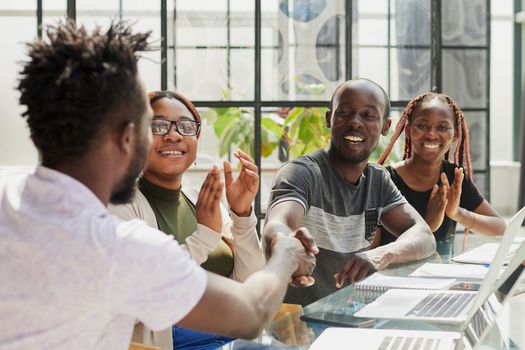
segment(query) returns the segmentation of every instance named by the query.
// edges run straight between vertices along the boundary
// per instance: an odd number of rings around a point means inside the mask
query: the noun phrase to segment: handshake
[[[295,271],[292,275],[289,282],[293,287],[308,287],[315,283],[312,273],[316,265],[316,259],[314,255],[318,253],[319,249],[315,244],[314,239],[306,228],[302,227],[288,234],[278,232],[270,237],[269,235],[265,235],[265,251],[267,258],[277,255],[285,255],[289,261],[295,264]]]

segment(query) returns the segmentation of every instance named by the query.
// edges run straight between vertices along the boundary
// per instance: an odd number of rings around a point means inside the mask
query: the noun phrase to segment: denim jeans
[[[174,325],[172,328],[173,345],[175,350],[209,350],[216,349],[223,346],[225,344],[234,340],[236,338],[232,338],[218,335],[196,331],[180,327]]]

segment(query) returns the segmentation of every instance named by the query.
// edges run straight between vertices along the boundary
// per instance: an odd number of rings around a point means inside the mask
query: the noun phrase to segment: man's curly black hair
[[[132,33],[130,26],[123,22],[113,22],[104,33],[99,26],[89,34],[83,25],[78,27],[73,21],[67,21],[47,28],[47,39],[27,44],[29,61],[24,63],[20,76],[18,88],[21,94],[20,103],[28,108],[22,115],[27,118],[32,140],[39,151],[43,165],[51,167],[77,160],[87,153],[90,147],[96,147],[95,141],[101,132],[131,122],[138,123],[145,111],[146,105],[145,94],[137,76],[137,68],[138,52],[147,50],[149,33]]]

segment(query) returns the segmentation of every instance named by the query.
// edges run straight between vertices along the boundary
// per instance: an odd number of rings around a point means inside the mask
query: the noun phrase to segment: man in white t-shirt
[[[46,41],[37,41],[29,45],[28,60],[23,67],[19,83],[20,103],[28,108],[25,113],[33,141],[40,154],[41,163],[34,172],[2,177],[0,184],[0,349],[127,349],[133,326],[139,320],[153,330],[164,329],[175,323],[199,330],[240,337],[254,337],[274,314],[283,298],[290,276],[300,276],[295,280],[308,280],[316,260],[311,253],[317,250],[310,238],[298,230],[296,238],[278,237],[272,243],[272,257],[265,268],[249,277],[243,284],[206,272],[196,265],[171,237],[163,234],[139,220],[123,221],[109,214],[106,207],[109,202],[122,203],[129,200],[142,167],[151,141],[150,124],[152,115],[137,69],[137,54],[147,48],[148,34],[134,34],[122,23],[113,23],[106,33],[97,28],[91,35],[71,22],[48,29]],[[217,199],[222,188],[220,183],[210,181],[209,198],[204,198],[211,216],[219,209]]]

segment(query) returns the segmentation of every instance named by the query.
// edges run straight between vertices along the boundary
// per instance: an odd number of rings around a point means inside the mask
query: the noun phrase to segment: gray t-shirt
[[[291,303],[306,305],[336,291],[334,274],[338,272],[352,253],[368,249],[374,237],[375,230],[382,214],[406,201],[391,180],[387,171],[381,166],[369,163],[365,168],[356,186],[351,184],[337,173],[328,162],[328,151],[324,149],[300,157],[283,165],[275,177],[268,206],[269,210],[278,203],[291,200],[299,202],[305,208],[305,216],[303,226],[307,227],[314,238],[320,250],[317,256],[317,265],[313,275],[316,280],[315,286],[304,288],[289,288],[285,301]]]

